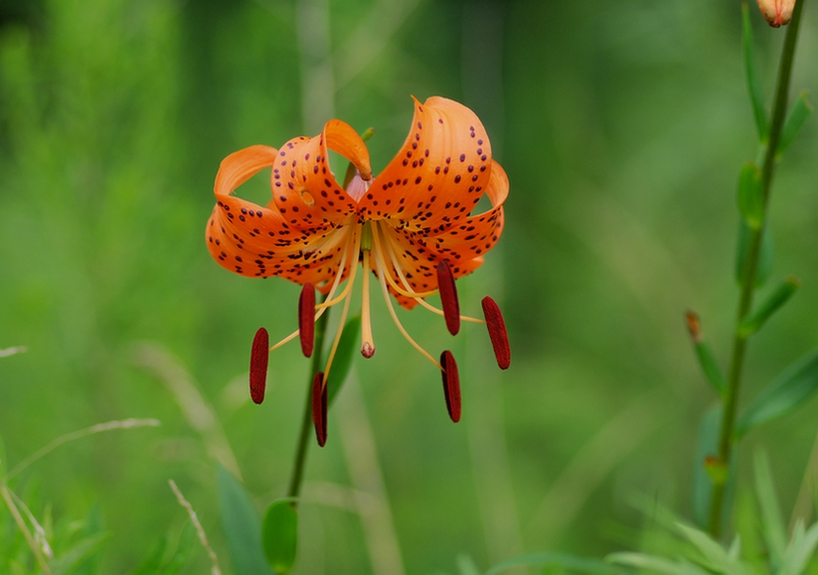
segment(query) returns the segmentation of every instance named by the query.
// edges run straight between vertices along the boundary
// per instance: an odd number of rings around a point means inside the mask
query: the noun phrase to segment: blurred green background
[[[254,143],[278,146],[293,136],[315,134],[330,116],[377,133],[369,144],[376,172],[390,160],[405,138],[412,112],[410,96],[444,95],[470,105],[487,126],[496,157],[511,177],[504,238],[479,271],[459,283],[465,313],[480,315],[479,299],[490,292],[505,309],[514,356],[510,371],[495,370],[484,328],[469,325],[452,341],[439,318],[419,309],[401,316],[418,341],[432,351],[450,347],[460,359],[465,412],[458,426],[447,420],[438,373],[401,339],[377,298],[373,312],[378,354],[366,363],[359,357],[331,415],[328,446],[311,449],[302,509],[301,554],[295,573],[453,573],[457,556],[466,553],[482,568],[521,552],[551,549],[596,556],[633,544],[642,517],[628,502],[643,493],[689,516],[698,421],[714,399],[695,362],[682,317],[688,307],[700,312],[706,332],[724,363],[738,294],[733,277],[736,223],[735,190],[740,165],[758,152],[740,53],[740,3],[705,0],[542,1],[320,0],[3,0],[0,4],[0,349],[24,345],[28,352],[0,359],[0,430],[7,469],[60,435],[104,421],[134,417],[160,419],[161,427],[108,432],[63,446],[16,478],[17,489],[36,489],[57,520],[83,518],[94,508],[111,536],[102,555],[102,573],[123,573],[137,566],[164,532],[177,533],[188,520],[166,483],[172,477],[195,507],[227,573],[230,565],[219,521],[215,460],[230,461],[225,440],[260,511],[286,490],[309,367],[295,343],[273,353],[267,402],[259,408],[249,402],[245,383],[251,336],[263,324],[274,340],[294,330],[298,287],[281,280],[254,281],[227,272],[213,262],[205,249],[204,226],[213,204],[212,181],[223,156]],[[771,210],[777,252],[773,278],[792,273],[804,282],[800,292],[751,344],[745,399],[818,342],[818,132],[812,120],[779,165]],[[813,400],[790,417],[752,432],[738,454],[742,477],[747,480],[752,449],[768,448],[785,510],[794,505],[816,436],[818,407]],[[793,89],[817,87],[818,13],[807,5],[795,67]],[[759,72],[769,100],[784,31],[768,28],[752,6]],[[193,384],[217,417],[184,403],[173,390]],[[203,573],[210,563],[198,547],[185,573]],[[242,194],[260,201],[265,183],[256,178]]]

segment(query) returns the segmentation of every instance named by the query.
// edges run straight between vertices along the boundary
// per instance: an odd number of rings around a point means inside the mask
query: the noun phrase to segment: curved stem
[[[747,345],[747,338],[739,333],[738,327],[751,310],[758,270],[765,224],[760,230],[751,230],[746,263],[741,281],[741,292],[736,320],[736,327],[726,395],[724,399],[718,448],[718,460],[729,469],[734,438],[734,428],[744,361]],[[764,203],[764,221],[766,222],[772,180],[780,137],[786,114],[790,80],[802,8],[805,0],[797,0],[795,7],[786,35],[781,58],[769,135],[762,168],[762,195]],[[714,484],[710,507],[709,532],[715,538],[721,534],[721,521],[725,504],[726,481]]]
[[[329,314],[329,308],[326,313],[320,316],[315,324],[315,340],[314,353],[306,387],[307,393],[304,412],[295,455],[287,496],[293,499],[293,505],[296,506],[303,481],[304,470],[309,443],[310,430],[312,422],[312,385],[315,374],[322,369],[323,355],[323,346]],[[323,295],[322,302],[326,299],[327,295]]]

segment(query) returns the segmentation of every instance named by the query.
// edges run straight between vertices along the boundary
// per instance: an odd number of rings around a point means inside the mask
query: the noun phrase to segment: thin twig
[[[187,511],[191,521],[195,528],[201,543],[209,555],[212,564],[211,575],[221,575],[221,572],[217,556],[210,544],[203,528],[199,520],[197,515],[192,506],[183,495],[174,480],[169,479],[168,482],[178,501]]]
[[[22,532],[26,540],[42,570],[47,575],[52,575],[50,568],[34,538],[28,528],[23,518],[13,500],[5,483],[0,483],[0,494],[5,502],[16,523]]]
[[[765,226],[760,229],[751,231],[746,265],[741,280],[741,292],[736,320],[736,325],[728,381],[728,387],[723,407],[718,448],[718,459],[729,469],[734,439],[734,428],[745,355],[747,346],[747,339],[738,329],[752,307]],[[762,168],[762,189],[764,209],[764,222],[767,217],[771,186],[781,131],[785,120],[791,73],[801,13],[804,0],[800,0],[796,4],[786,35],[780,63],[779,72],[767,147]],[[722,514],[725,504],[726,481],[714,484],[710,507],[709,532],[715,538],[720,535]]]
[[[45,446],[26,458],[7,473],[3,480],[7,481],[18,474],[30,465],[63,444],[94,434],[117,429],[128,429],[142,427],[156,427],[161,425],[160,421],[155,419],[139,419],[131,418],[124,420],[117,420],[94,425],[87,428],[66,434],[55,439]]]

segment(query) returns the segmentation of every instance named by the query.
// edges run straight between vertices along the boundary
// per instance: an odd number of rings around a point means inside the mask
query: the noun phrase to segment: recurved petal
[[[371,178],[371,171],[368,150],[359,135],[347,124],[339,120],[328,121],[321,134],[312,138],[300,137],[288,141],[279,151],[273,166],[272,180],[273,200],[269,206],[275,205],[291,227],[310,228],[344,221],[356,208],[356,203],[339,184],[330,170],[328,150],[333,150],[354,163],[364,179]]]
[[[502,233],[504,223],[503,204],[508,196],[509,184],[506,174],[500,165],[493,161],[490,181],[486,193],[493,206],[484,213],[471,216],[442,232],[432,235],[427,235],[393,227],[384,222],[378,226],[380,242],[383,246],[388,272],[398,285],[403,285],[395,267],[400,269],[413,291],[420,293],[438,289],[436,267],[443,258],[448,260],[455,279],[469,274],[483,264],[483,255],[495,246]],[[402,296],[392,289],[392,293],[403,307],[409,309],[416,304],[414,299]]]
[[[271,167],[277,157],[277,150],[264,146],[253,146],[234,153],[223,160],[216,178],[215,191],[217,202],[207,226],[206,233],[208,248],[213,258],[226,269],[250,277],[280,276],[300,284],[310,282],[324,290],[327,282],[334,277],[339,265],[342,251],[347,244],[347,229],[342,230],[331,224],[309,228],[299,228],[292,226],[273,204],[267,208],[231,195],[237,187],[262,169]]]
[[[431,97],[422,105],[414,97],[415,107],[411,130],[400,152],[376,178],[369,190],[359,203],[359,213],[370,219],[391,219],[397,227],[422,233],[442,230],[465,218],[477,203],[488,185],[491,167],[491,149],[489,139],[481,122],[470,109],[454,101],[439,97]]]
[[[493,206],[485,212],[471,216],[442,232],[422,238],[419,243],[440,258],[448,258],[453,264],[455,278],[474,271],[466,266],[457,266],[461,262],[465,262],[481,256],[493,248],[501,236],[504,224],[503,204],[508,196],[509,184],[506,174],[498,162],[492,161],[491,177],[487,191],[487,195]]]

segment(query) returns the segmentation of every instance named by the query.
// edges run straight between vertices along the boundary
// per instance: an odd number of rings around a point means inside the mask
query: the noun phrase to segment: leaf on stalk
[[[327,385],[327,401],[328,407],[331,406],[333,401],[340,390],[349,373],[354,355],[358,348],[357,344],[360,333],[361,323],[361,316],[353,316],[345,324],[333,362],[332,367]]]
[[[787,149],[800,131],[813,110],[813,105],[808,101],[808,91],[802,91],[799,97],[795,102],[786,120],[782,130],[776,152],[780,155]]]
[[[751,241],[751,236],[756,233],[763,233],[762,237],[758,263],[756,268],[755,287],[761,287],[769,276],[772,269],[774,250],[772,236],[768,227],[765,226],[761,231],[755,231],[751,229],[742,218],[740,224],[738,245],[736,263],[736,277],[740,286],[743,281],[747,263],[750,255]]]
[[[756,74],[753,51],[753,41],[751,20],[747,6],[745,2],[742,6],[742,28],[743,32],[742,36],[743,52],[747,85],[752,106],[759,139],[763,143],[767,140],[769,130],[765,105],[757,73]]]
[[[273,502],[268,508],[264,520],[262,532],[262,543],[267,560],[274,571],[280,574],[285,574],[291,571],[295,563],[297,549],[298,527],[298,512],[291,499],[282,499]]]
[[[763,227],[764,215],[764,201],[761,182],[761,170],[754,162],[746,162],[742,168],[740,174],[737,197],[739,211],[746,224],[753,230],[759,230]]]
[[[747,408],[736,423],[736,436],[740,438],[753,428],[761,424],[791,412],[810,397],[818,388],[818,349],[815,349],[789,367],[764,389],[761,393]]]
[[[223,466],[218,466],[218,488],[222,525],[235,574],[238,575],[272,575],[263,553],[261,538],[261,521],[252,501],[242,485]]]
[[[791,298],[800,286],[800,282],[795,277],[787,277],[775,290],[757,309],[741,322],[738,328],[738,336],[746,338],[755,333],[765,324],[767,320]]]

